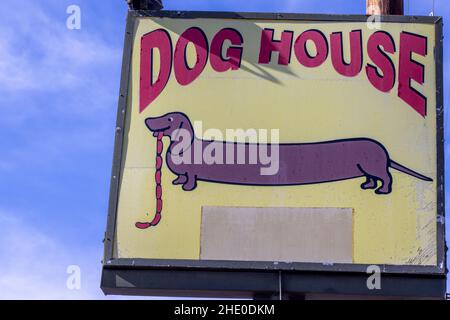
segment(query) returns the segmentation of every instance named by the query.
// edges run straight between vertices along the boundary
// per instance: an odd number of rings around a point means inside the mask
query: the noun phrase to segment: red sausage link
[[[162,153],[163,149],[163,145],[162,140],[158,140],[157,143],[157,154],[160,155]]]
[[[155,174],[155,180],[157,184],[161,184],[161,171],[157,170]]]
[[[135,226],[140,229],[146,229],[158,225],[161,219],[161,214],[163,206],[162,195],[162,188],[161,183],[162,179],[162,173],[161,171],[163,163],[163,159],[161,155],[163,151],[163,143],[162,139],[163,137],[163,133],[159,133],[157,137],[157,149],[155,178],[156,186],[156,212],[154,217],[152,221],[149,223],[136,222]]]
[[[159,170],[163,167],[162,166],[163,160],[161,156],[157,156],[156,159],[156,169]]]
[[[162,195],[162,189],[161,185],[157,185],[156,188],[156,197],[157,199],[161,199]]]
[[[157,210],[156,208],[157,214],[161,213],[162,209],[163,203],[162,199],[157,199]]]

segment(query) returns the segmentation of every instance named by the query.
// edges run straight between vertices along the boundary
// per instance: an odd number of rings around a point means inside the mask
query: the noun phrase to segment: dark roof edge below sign
[[[173,297],[178,296],[190,297],[239,298],[256,298],[260,295],[265,295],[266,297],[279,296],[290,298],[314,294],[319,296],[334,295],[343,295],[364,297],[381,297],[445,299],[446,293],[446,277],[436,277],[421,275],[414,276],[406,275],[382,275],[380,288],[368,289],[368,274],[332,272],[310,272],[244,271],[240,270],[228,271],[217,271],[154,269],[110,269],[104,268],[102,275],[101,288],[106,295],[140,295]]]

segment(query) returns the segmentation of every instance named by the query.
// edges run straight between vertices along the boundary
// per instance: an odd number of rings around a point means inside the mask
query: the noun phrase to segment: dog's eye
[[[169,117],[168,120],[169,122],[173,122],[174,119],[171,117]]]

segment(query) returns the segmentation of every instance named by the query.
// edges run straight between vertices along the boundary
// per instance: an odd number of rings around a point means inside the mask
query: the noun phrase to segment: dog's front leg
[[[186,175],[180,175],[174,180],[172,181],[173,185],[176,185],[185,184],[188,180]]]
[[[186,191],[190,191],[194,190],[197,186],[197,176],[193,174],[187,173],[186,172],[187,181],[183,184],[182,189]]]

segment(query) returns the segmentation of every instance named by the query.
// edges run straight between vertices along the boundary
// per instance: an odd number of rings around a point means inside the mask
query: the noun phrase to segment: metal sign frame
[[[286,20],[336,22],[367,22],[367,15],[333,15],[270,13],[198,12],[162,11],[138,11],[130,10],[127,19],[119,100],[118,107],[107,226],[104,242],[105,246],[101,287],[105,294],[169,295],[222,297],[226,296],[253,296],[261,294],[285,293],[295,295],[310,293],[328,293],[361,295],[406,296],[444,298],[446,290],[446,271],[444,165],[443,80],[443,26],[441,17],[415,16],[381,16],[381,22],[416,23],[435,24],[436,40],[434,51],[436,66],[437,136],[437,257],[438,261],[437,266],[379,265],[382,272],[383,285],[381,290],[369,290],[366,285],[368,265],[358,264],[332,264],[310,263],[219,261],[135,259],[114,259],[114,240],[116,227],[117,209],[123,153],[124,128],[126,121],[134,26],[135,20],[142,17],[163,17],[177,19],[210,18],[237,19]]]

